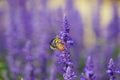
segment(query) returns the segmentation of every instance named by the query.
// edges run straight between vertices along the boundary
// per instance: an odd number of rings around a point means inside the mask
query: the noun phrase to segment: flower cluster
[[[112,57],[109,61],[108,66],[108,68],[106,72],[109,76],[109,80],[115,80],[116,79],[115,75],[118,74],[120,74],[120,72],[116,67],[114,64]]]
[[[58,56],[59,56],[59,63],[63,65],[63,72],[64,70],[63,75],[64,80],[73,80],[73,78],[77,77],[75,76],[75,72],[73,70],[73,64],[71,60],[71,55],[69,51],[69,48],[71,44],[72,46],[73,42],[70,36],[69,35],[69,29],[70,31],[69,25],[67,19],[67,17],[65,17],[64,20],[63,31],[60,32],[59,36],[62,41],[65,42],[66,46],[65,44],[65,50],[61,52]]]
[[[90,56],[87,58],[86,66],[84,70],[84,74],[83,72],[80,79],[83,80],[96,80],[95,77],[94,71],[94,67],[93,62]]]

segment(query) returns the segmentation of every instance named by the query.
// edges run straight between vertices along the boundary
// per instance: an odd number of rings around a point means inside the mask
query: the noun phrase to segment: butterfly
[[[59,36],[56,36],[55,38],[51,40],[50,44],[50,48],[53,50],[58,49],[56,50],[63,51],[65,50],[65,42],[60,39]]]

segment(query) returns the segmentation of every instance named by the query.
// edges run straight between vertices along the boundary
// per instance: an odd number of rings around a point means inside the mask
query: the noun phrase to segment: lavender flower
[[[66,0],[66,6],[65,11],[68,17],[68,20],[70,24],[71,33],[70,33],[72,37],[74,40],[74,47],[72,47],[72,48],[74,52],[73,54],[71,53],[74,65],[75,71],[75,72],[79,74],[80,72],[76,69],[80,68],[80,64],[81,65],[79,61],[79,58],[80,60],[82,56],[80,55],[83,53],[84,49],[84,41],[83,43],[84,37],[84,29],[83,24],[84,26],[81,13],[78,11],[74,4],[75,3],[74,0]]]
[[[108,67],[108,68],[106,72],[109,76],[109,80],[115,80],[116,79],[115,75],[118,74],[120,74],[120,70],[115,66],[112,58],[109,60]]]
[[[28,39],[32,39],[33,30],[32,17],[32,13],[28,11],[26,5],[26,1],[20,0],[19,1],[19,2],[21,10],[21,21],[24,27],[23,26],[24,30],[25,38]],[[32,1],[29,2],[34,3],[34,1],[30,2]]]
[[[69,66],[68,66],[65,73],[63,75],[64,79],[67,80],[72,80],[74,76],[75,77],[76,77],[74,72],[73,72],[71,67]]]
[[[82,72],[81,79],[82,80],[95,80],[94,70],[92,69],[94,69],[93,62],[90,56],[89,56],[87,60],[86,65],[84,72],[83,74]]]
[[[31,80],[35,80],[35,76],[34,72],[35,70],[33,62],[34,58],[35,57],[31,54],[32,50],[31,52],[32,48],[32,46],[31,41],[27,41],[25,46],[24,49],[25,57],[25,61],[26,65],[24,65],[24,72],[25,70],[24,75],[24,80],[29,80],[27,79]]]
[[[107,38],[108,42],[112,42],[117,44],[118,40],[119,30],[119,23],[120,25],[119,20],[118,9],[116,3],[113,3],[113,16],[112,20],[109,24],[108,29],[108,33]]]
[[[29,63],[27,62],[26,66],[25,64],[25,69],[24,80],[35,80],[34,69],[35,71],[33,64],[32,65],[29,61]]]
[[[109,74],[110,79],[108,80],[115,80],[115,75],[114,70],[115,72],[115,66],[112,58],[111,58],[108,64],[108,70],[106,71],[108,75]]]
[[[63,76],[64,80],[74,80],[72,79],[76,77],[74,72],[73,71],[73,64],[70,58],[71,56],[69,51],[68,50],[71,44],[73,44],[73,42],[69,35],[69,31],[70,29],[68,24],[67,17],[65,17],[65,19],[63,29],[60,33],[59,36],[60,37],[62,41],[66,43],[65,48],[65,50],[61,52],[58,56],[59,56],[59,63],[62,64],[63,74]]]
[[[18,58],[20,54],[18,54],[22,51],[20,51],[20,47],[18,37],[18,31],[17,33],[18,29],[16,26],[16,22],[15,24],[14,17],[11,22],[11,27],[10,25],[11,30],[9,32],[8,30],[7,41],[7,46],[8,54],[7,59],[9,68],[11,73],[12,79],[17,79],[17,78],[19,75],[19,66],[20,68],[19,62],[21,61],[18,61]],[[11,11],[10,13],[12,14]]]
[[[47,41],[49,36],[47,35],[49,34],[41,34],[43,35],[39,37],[42,38],[38,40],[40,41],[38,46],[36,55],[35,55],[37,59],[37,62],[40,64],[38,66],[40,70],[40,80],[46,80],[47,78],[46,74],[47,76],[47,65],[49,56],[48,55],[46,49],[47,51],[48,47]],[[42,45],[42,46],[41,47],[41,45]]]

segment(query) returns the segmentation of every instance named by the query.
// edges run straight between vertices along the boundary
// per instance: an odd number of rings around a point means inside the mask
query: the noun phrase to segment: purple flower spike
[[[119,71],[118,67],[115,66],[112,58],[109,60],[108,67],[108,68],[106,72],[109,76],[109,80],[116,80],[116,76],[114,75],[119,74],[120,74],[120,69]]]
[[[63,23],[63,28],[66,33],[69,33],[70,29],[67,18],[65,15],[64,25]]]
[[[89,56],[87,60],[85,71],[87,73],[85,73],[88,77],[89,78],[91,79],[89,80],[93,80],[94,76],[94,70],[93,72],[94,65],[93,67],[93,62],[90,56]]]
[[[63,26],[63,31],[61,31],[59,35],[61,39],[62,40],[68,44],[66,47],[68,47],[69,43],[71,45],[74,43],[72,39],[69,35],[70,28],[69,25],[68,21],[66,16],[65,15]]]
[[[113,17],[108,27],[108,33],[107,40],[110,42],[114,42],[114,43],[118,42],[119,30],[119,23],[120,25],[119,21],[119,17],[117,5],[114,3],[113,6],[113,10],[114,14],[113,12]]]
[[[114,74],[115,70],[115,66],[112,58],[111,58],[108,64],[108,70],[106,71],[108,75],[109,73],[110,79],[108,80],[115,80],[115,72]]]
[[[85,70],[81,77],[82,80],[95,80],[94,70],[92,69],[94,69],[93,62],[90,56],[89,56],[87,60]]]
[[[58,35],[62,41],[67,45],[64,46],[65,48],[66,49],[59,54],[58,55],[59,59],[59,63],[62,64],[63,76],[64,80],[74,80],[72,79],[76,77],[74,72],[73,71],[73,64],[70,57],[71,57],[70,52],[68,50],[71,44],[73,44],[73,42],[70,36],[69,37],[69,32],[70,28],[67,20],[67,17],[65,17],[64,20],[63,31],[61,31],[59,35]]]
[[[63,74],[64,79],[67,80],[74,80],[71,78],[76,77],[74,72],[73,72],[71,67],[69,65],[66,70],[66,72],[67,73]]]

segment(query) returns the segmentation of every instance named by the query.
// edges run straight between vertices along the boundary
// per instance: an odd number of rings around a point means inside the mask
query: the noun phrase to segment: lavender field
[[[120,0],[0,0],[0,80],[120,80]]]

